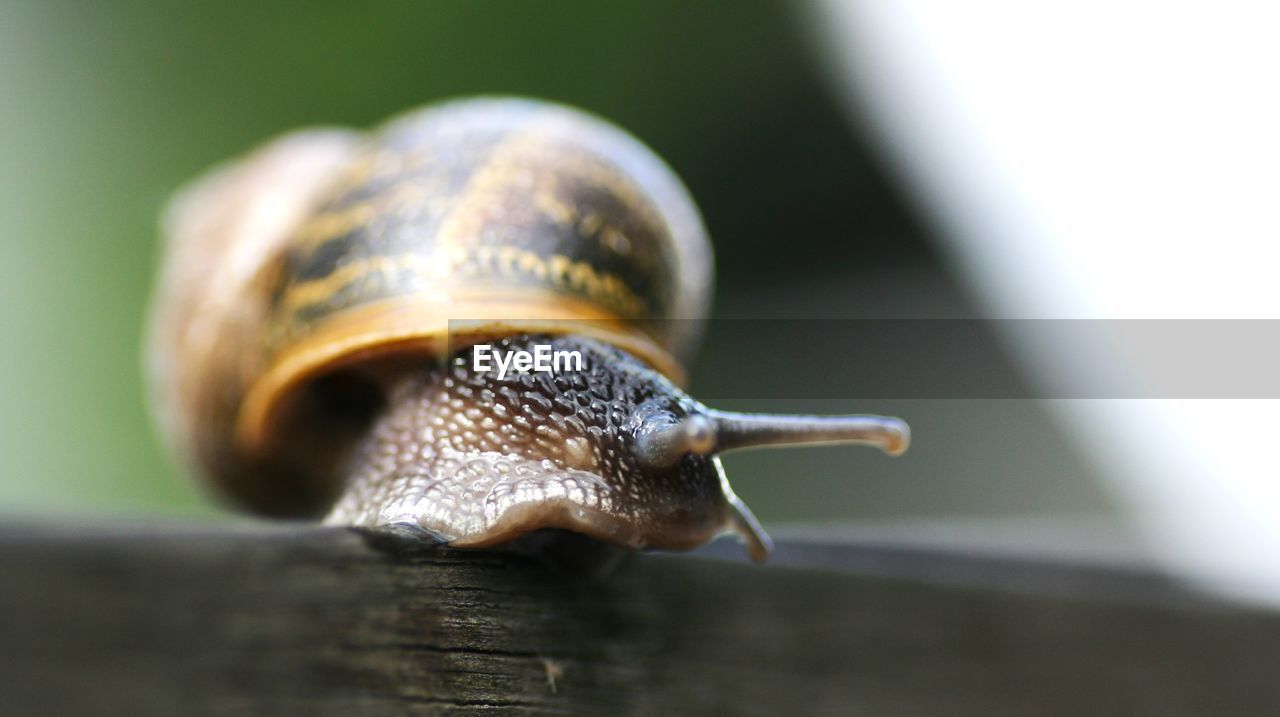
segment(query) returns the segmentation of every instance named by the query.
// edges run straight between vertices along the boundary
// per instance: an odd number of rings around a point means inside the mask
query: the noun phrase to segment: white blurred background
[[[990,317],[1048,319],[1280,319],[1280,82],[1280,7],[1266,3],[1081,2],[1061,3],[818,0],[814,5],[813,31],[821,37],[832,80],[844,95],[851,123],[868,124],[883,140],[886,156],[915,193],[954,262]],[[1280,405],[1275,399],[1150,399],[1047,400],[1082,454],[1113,487],[1164,563],[1213,588],[1280,603],[1280,454],[1275,447]],[[1005,337],[1030,379],[1045,387],[1067,382],[1142,380],[1169,357],[1127,343],[1135,338],[1100,335],[1051,344]]]

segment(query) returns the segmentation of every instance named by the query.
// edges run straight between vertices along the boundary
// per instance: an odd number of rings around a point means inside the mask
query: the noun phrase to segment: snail
[[[753,515],[731,489],[717,455],[723,451],[769,445],[846,442],[870,444],[896,455],[908,446],[908,427],[898,419],[875,416],[775,416],[722,412],[705,407],[678,388],[707,316],[713,277],[711,249],[694,203],[672,171],[638,140],[599,118],[563,106],[527,99],[484,98],[454,101],[408,112],[367,134],[340,128],[291,133],[211,172],[177,194],[163,216],[164,254],[152,303],[146,359],[155,418],[177,455],[239,506],[266,516],[317,517],[330,524],[370,527],[411,526],[455,547],[491,547],[537,531],[558,530],[633,549],[690,549],[722,534],[736,534],[756,561],[766,558],[773,545]],[[543,347],[579,356],[571,371],[477,371],[477,353],[500,357]]]

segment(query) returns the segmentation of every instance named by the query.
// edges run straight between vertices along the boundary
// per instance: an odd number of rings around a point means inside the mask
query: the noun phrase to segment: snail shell
[[[342,129],[289,134],[208,175],[179,194],[164,217],[165,253],[152,310],[148,360],[156,419],[180,455],[239,505],[267,516],[321,516],[333,523],[363,525],[412,524],[458,546],[489,546],[541,528],[564,528],[630,547],[689,548],[725,531],[739,534],[757,559],[769,552],[768,538],[724,478],[716,451],[767,443],[854,440],[897,451],[906,446],[905,424],[876,417],[816,418],[752,417],[711,411],[679,391],[685,362],[697,344],[712,288],[711,251],[695,206],[676,176],[641,143],[604,121],[564,107],[529,100],[483,99],[449,103],[405,114],[366,136]],[[508,351],[549,343],[580,352],[586,366],[575,372],[497,377],[473,371],[469,353],[482,341]]]

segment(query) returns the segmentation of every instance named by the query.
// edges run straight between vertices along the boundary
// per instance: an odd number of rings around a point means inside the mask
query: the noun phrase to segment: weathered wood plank
[[[1224,605],[1181,592],[1159,577],[1124,570],[1057,567],[895,549],[805,545],[783,546],[783,565],[756,566],[698,557],[637,556],[604,581],[575,578],[518,555],[435,549],[405,538],[310,527],[123,530],[11,530],[0,535],[0,710],[5,713],[220,714],[232,713],[396,714],[860,714],[1160,714],[1256,713],[1280,707],[1280,615]]]

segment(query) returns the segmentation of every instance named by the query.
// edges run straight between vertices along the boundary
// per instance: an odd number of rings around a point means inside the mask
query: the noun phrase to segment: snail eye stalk
[[[638,460],[647,468],[659,470],[669,467],[686,454],[709,455],[728,451],[773,446],[791,446],[815,444],[856,444],[877,447],[893,456],[901,455],[910,445],[910,430],[906,423],[896,418],[871,415],[828,416],[761,414],[709,411],[644,431],[638,438],[635,449]]]

